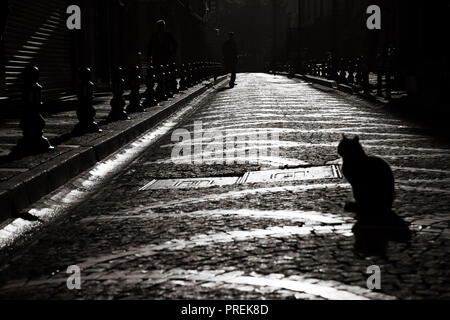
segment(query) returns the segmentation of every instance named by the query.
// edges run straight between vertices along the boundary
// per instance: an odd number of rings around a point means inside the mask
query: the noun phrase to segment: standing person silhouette
[[[156,24],[156,32],[152,35],[149,46],[148,54],[151,59],[153,66],[158,67],[162,65],[166,65],[173,61],[172,59],[177,50],[178,45],[176,41],[172,35],[166,30],[166,24],[164,20],[159,20]]]
[[[229,84],[230,88],[233,88],[235,85],[237,65],[238,60],[237,55],[237,45],[234,37],[234,33],[230,31],[228,40],[224,42],[223,49],[224,64],[227,73],[231,73],[231,76]]]

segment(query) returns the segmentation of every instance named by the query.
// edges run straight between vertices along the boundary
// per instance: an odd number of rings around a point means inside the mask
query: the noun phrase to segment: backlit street
[[[238,73],[235,87],[229,90],[226,81],[220,82],[181,108],[178,112],[108,158],[31,206],[29,213],[46,222],[18,219],[0,232],[4,246],[15,232],[22,230],[24,236],[17,240],[18,244],[0,252],[0,298],[51,299],[187,299],[379,299],[450,298],[450,235],[449,231],[450,211],[450,146],[420,126],[389,114],[380,107],[360,98],[284,76],[259,73]],[[409,243],[389,242],[385,256],[366,256],[355,251],[354,214],[343,211],[344,204],[352,200],[352,188],[342,176],[337,146],[343,135],[358,135],[366,153],[381,156],[391,165],[396,181],[396,199],[392,209],[408,224],[412,237]],[[196,127],[203,133],[214,131],[247,138],[245,143],[215,144],[195,131]],[[381,290],[369,290],[367,267],[377,265],[381,271]],[[180,146],[176,132],[189,132],[191,140],[186,143],[193,152],[174,157],[173,149]],[[67,268],[73,265],[80,267],[81,290],[69,290]],[[218,162],[224,154],[231,156],[237,163]],[[205,148],[208,144],[219,148],[215,152]],[[102,170],[113,173],[104,176]]]

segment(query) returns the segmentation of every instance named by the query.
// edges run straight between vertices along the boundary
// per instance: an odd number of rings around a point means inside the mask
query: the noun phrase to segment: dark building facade
[[[13,99],[19,97],[22,80],[21,73],[24,66],[30,64],[38,64],[41,69],[41,79],[46,84],[44,94],[53,95],[65,95],[71,86],[72,43],[70,33],[65,30],[66,20],[66,4],[64,0],[49,1],[9,0],[9,12],[4,36],[1,44],[3,53],[2,58],[2,72],[1,76],[3,84],[1,88],[0,96]]]
[[[376,70],[376,59],[377,55],[395,51],[395,68],[399,75],[401,86],[412,96],[442,97],[443,93],[449,90],[449,74],[450,54],[447,43],[450,35],[448,20],[450,13],[450,2],[443,0],[436,0],[429,4],[400,0],[299,0],[299,41],[300,63],[312,59],[325,59],[329,53],[339,58],[351,58],[363,56],[367,58],[372,71]],[[366,21],[369,16],[366,12],[369,5],[378,5],[381,10],[381,30],[369,30],[366,26]]]
[[[211,29],[215,29],[215,36],[207,36],[209,52],[215,57],[221,57],[221,44],[226,40],[228,32],[234,32],[238,46],[239,61],[238,65],[239,71],[264,71],[267,64],[274,60],[285,61],[296,56],[298,52],[297,47],[297,15],[298,11],[297,6],[298,0],[254,0],[250,1],[234,0],[207,0],[209,12],[207,21]]]
[[[146,63],[147,51],[150,38],[157,20],[162,19],[166,20],[168,30],[173,34],[179,45],[175,59],[178,63],[201,60],[206,57],[205,48],[205,22],[203,18],[205,11],[205,1],[157,0],[39,0],[2,0],[2,6],[10,6],[4,36],[1,42],[0,95],[1,108],[9,107],[20,99],[23,80],[21,74],[26,65],[37,65],[41,72],[40,82],[43,87],[43,99],[51,101],[74,97],[77,81],[77,70],[84,66],[91,67],[96,85],[108,87],[113,69],[119,65],[126,69],[134,65]],[[81,30],[69,30],[66,25],[67,18],[71,15],[65,12],[70,5],[78,5],[81,9]]]

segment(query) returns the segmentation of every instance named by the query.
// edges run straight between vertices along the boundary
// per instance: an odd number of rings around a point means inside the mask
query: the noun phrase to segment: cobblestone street
[[[191,102],[191,108],[176,121],[176,126],[147,148],[129,165],[124,166],[93,193],[82,194],[87,184],[80,177],[40,201],[29,212],[45,222],[18,219],[0,231],[3,247],[0,253],[0,298],[51,299],[405,299],[450,299],[450,228],[450,148],[447,142],[431,134],[424,128],[391,115],[382,108],[357,97],[287,77],[258,73],[238,74],[236,87],[228,90],[224,81]],[[343,135],[358,135],[367,153],[380,156],[390,163],[396,180],[395,212],[408,223],[412,234],[410,243],[389,242],[386,256],[360,256],[354,250],[355,239],[352,229],[355,222],[354,214],[344,211],[344,205],[353,199],[351,187],[338,171],[341,162],[336,149]],[[202,144],[192,133],[199,122],[204,132],[211,130],[249,137],[266,130],[280,141],[268,139],[248,142],[246,146],[227,144],[226,150],[245,156],[249,163],[209,164],[185,155],[174,159],[172,153],[176,144],[171,137],[174,128],[185,129],[191,134],[194,148]],[[81,269],[81,290],[69,290],[67,286],[67,267],[75,264]],[[367,267],[377,265],[381,270],[381,289],[373,291],[367,288]],[[172,178],[199,188],[168,187],[156,189],[153,182]],[[35,228],[11,246],[5,246],[15,229]],[[251,158],[252,150],[266,145],[279,154]],[[317,176],[305,174],[305,179],[290,179],[292,170],[317,170]],[[283,179],[263,179],[254,172],[270,172],[281,172]],[[58,208],[58,218],[49,217],[47,208]],[[65,189],[71,195],[59,200],[55,195]],[[204,151],[211,162],[217,153]],[[206,187],[200,184],[205,181],[213,181]],[[70,201],[78,197],[82,201]]]

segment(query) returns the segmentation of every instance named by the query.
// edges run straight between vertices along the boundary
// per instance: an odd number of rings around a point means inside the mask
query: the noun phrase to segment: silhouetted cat
[[[391,209],[394,198],[395,189],[394,188],[394,179],[392,171],[388,163],[381,158],[367,155],[360,144],[358,135],[351,140],[344,135],[338,147],[338,153],[343,159],[342,171],[344,176],[352,186],[355,202],[346,204],[344,208],[345,210],[354,212],[358,214],[359,218],[375,217],[380,218],[391,213]]]

